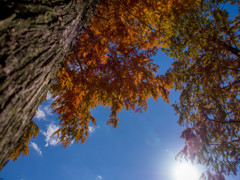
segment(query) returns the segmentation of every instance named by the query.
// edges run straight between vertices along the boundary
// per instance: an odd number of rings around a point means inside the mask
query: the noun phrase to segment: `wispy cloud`
[[[57,135],[52,136],[52,135],[55,131],[59,129],[59,126],[56,125],[52,123],[47,126],[47,131],[45,132],[43,131],[42,133],[45,137],[45,143],[46,141],[45,147],[48,147],[49,145],[56,146],[58,143],[59,145],[59,140],[57,140]]]
[[[31,141],[30,146],[35,150],[36,150],[39,155],[42,156],[42,151],[41,150],[36,143],[32,142]]]
[[[35,117],[36,118],[39,120],[41,119],[46,120],[46,117],[49,116],[53,115],[52,110],[50,107],[50,105],[42,106],[41,104],[37,110]]]
[[[95,132],[95,130],[96,128],[92,126],[87,127],[89,128],[89,132],[91,133]]]
[[[43,108],[45,113],[48,115],[52,115],[53,114],[51,109],[50,106],[44,106],[44,108]]]
[[[35,118],[40,119],[38,120],[42,119],[45,119],[46,115],[44,111],[39,107],[36,113]]]
[[[52,100],[52,97],[50,93],[48,91],[46,98],[48,100]]]
[[[101,175],[98,175],[96,179],[97,180],[102,180],[103,179]]]
[[[48,125],[47,126],[47,130],[45,131],[41,131],[41,132],[45,137],[45,143],[46,141],[45,147],[46,147],[50,146],[48,145],[55,146],[60,143],[58,139],[57,141],[57,135],[52,136],[52,135],[55,131],[59,129],[59,126],[52,123]],[[89,126],[89,133],[94,133],[96,128],[92,126]],[[69,144],[71,145],[75,142],[73,141]]]

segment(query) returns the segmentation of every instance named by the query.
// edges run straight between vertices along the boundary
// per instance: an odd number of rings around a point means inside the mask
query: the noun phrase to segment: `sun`
[[[174,180],[199,180],[200,176],[200,173],[198,169],[191,164],[189,163],[183,162],[185,163],[178,163],[175,168],[174,171]]]

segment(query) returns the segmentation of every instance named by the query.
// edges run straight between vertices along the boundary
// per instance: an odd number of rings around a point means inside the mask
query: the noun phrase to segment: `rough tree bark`
[[[68,52],[75,42],[77,37],[83,31],[84,26],[88,24],[95,13],[100,0],[10,0],[0,0],[0,170],[4,167],[10,154],[29,123],[34,116],[37,109],[47,92],[52,80],[56,74]]]

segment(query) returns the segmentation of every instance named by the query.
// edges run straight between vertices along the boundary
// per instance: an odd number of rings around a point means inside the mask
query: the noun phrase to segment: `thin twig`
[[[83,70],[80,59],[79,60],[78,51],[77,43],[74,48],[74,53],[77,61],[80,67],[81,71],[82,78],[82,82],[84,82],[84,77]]]

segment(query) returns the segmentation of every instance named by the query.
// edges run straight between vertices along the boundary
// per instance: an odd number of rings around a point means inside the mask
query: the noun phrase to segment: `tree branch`
[[[80,59],[79,60],[78,51],[77,43],[74,48],[74,52],[76,60],[78,63],[80,67],[81,71],[82,78],[82,82],[84,82],[84,77],[83,70]]]

